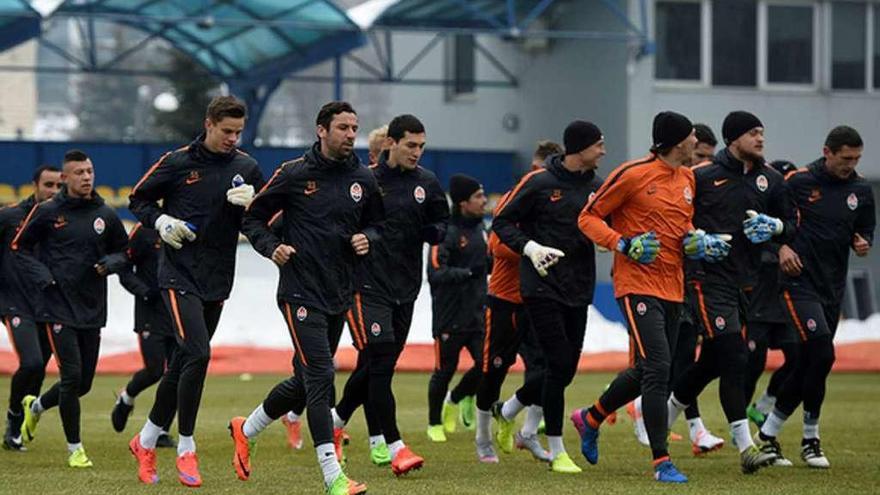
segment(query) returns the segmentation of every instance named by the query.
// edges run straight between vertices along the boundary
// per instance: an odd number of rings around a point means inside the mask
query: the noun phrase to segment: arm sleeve
[[[436,245],[442,242],[445,237],[446,232],[450,215],[448,202],[446,196],[436,178],[429,184],[427,194],[427,222],[422,228],[421,235],[422,241],[432,245]]]
[[[488,250],[490,255],[495,258],[499,258],[514,261],[520,261],[521,256],[512,250],[506,245],[502,243],[495,232],[490,232],[488,240]]]
[[[147,247],[144,238],[141,224],[137,224],[132,230],[128,238],[128,246],[125,252],[129,262],[124,269],[118,272],[119,279],[121,284],[127,291],[136,296],[141,297],[146,297],[150,294],[150,289],[148,285],[140,279],[137,274],[133,272],[133,264],[137,263],[145,254]]]
[[[876,214],[875,199],[871,190],[869,188],[868,202],[861,207],[855,222],[855,232],[869,242],[869,244],[873,245],[874,232],[876,225]]]
[[[48,267],[37,258],[34,249],[47,235],[51,219],[42,204],[36,204],[23,221],[11,245],[11,249],[15,254],[24,270],[24,275],[38,287],[44,289],[54,283],[54,278]]]
[[[367,198],[367,202],[362,212],[360,222],[361,231],[368,239],[371,245],[379,241],[381,237],[385,216],[384,204],[375,178],[371,173],[369,185],[370,193]]]
[[[632,173],[626,174],[624,169],[619,169],[606,180],[581,212],[578,219],[578,225],[583,234],[596,244],[615,252],[622,235],[609,226],[604,219],[609,218],[630,196],[633,188]]]
[[[266,258],[270,258],[277,247],[282,244],[281,236],[277,235],[269,225],[270,221],[275,214],[283,210],[285,206],[290,174],[287,166],[283,163],[255,197],[246,211],[242,223],[242,231],[255,249]]]
[[[173,183],[173,170],[167,160],[171,152],[162,156],[146,173],[134,187],[129,197],[129,209],[137,218],[140,222],[149,227],[154,227],[156,220],[163,212],[157,201],[163,198],[170,189]]]
[[[521,253],[530,239],[519,227],[519,223],[526,218],[533,210],[535,202],[535,181],[534,177],[540,173],[547,173],[541,170],[526,175],[509,194],[506,199],[498,208],[492,225],[492,229],[503,243],[510,247],[513,251]]]
[[[431,284],[452,284],[460,282],[471,276],[470,270],[465,268],[449,266],[450,253],[455,249],[456,235],[447,235],[443,242],[432,247],[430,251],[430,257],[428,269],[428,279]]]
[[[788,215],[788,204],[790,200],[789,189],[784,180],[779,182],[769,193],[768,210],[767,214],[781,220],[783,224],[783,231],[775,237],[774,242],[776,248],[771,250],[776,253],[780,244],[787,242],[792,238],[797,226]]]

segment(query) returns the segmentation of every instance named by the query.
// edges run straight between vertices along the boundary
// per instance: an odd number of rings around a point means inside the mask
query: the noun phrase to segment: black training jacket
[[[776,323],[784,323],[788,320],[779,299],[780,289],[780,271],[778,259],[778,254],[779,245],[773,241],[765,243],[765,249],[760,252],[760,265],[755,285],[747,293],[748,306],[746,322],[753,322]]]
[[[593,172],[575,173],[564,168],[561,154],[548,157],[544,167],[525,176],[510,194],[508,202],[500,208],[493,222],[493,229],[502,242],[518,253],[523,253],[524,247],[529,240],[563,251],[565,255],[556,265],[549,268],[547,277],[540,277],[527,256],[523,255],[520,263],[521,293],[524,298],[536,298],[551,299],[567,306],[584,306],[592,303],[596,279],[594,244],[578,228],[578,217],[590,198],[602,184],[602,179]]]
[[[802,273],[796,277],[783,276],[782,284],[794,294],[818,297],[821,302],[828,304],[840,304],[845,289],[850,249],[853,243],[854,234],[858,233],[872,245],[876,220],[876,208],[872,190],[868,182],[856,173],[847,179],[838,179],[827,172],[823,158],[813,162],[805,168],[788,174],[786,182],[790,196],[787,212],[788,220],[797,224],[797,230],[789,245],[798,255],[803,265]]]
[[[443,242],[431,248],[428,272],[428,280],[431,288],[433,320],[432,333],[435,338],[450,333],[484,331],[484,312],[487,300],[487,274],[491,266],[487,246],[487,235],[482,218],[466,218],[456,212],[451,219]]]
[[[33,319],[39,311],[35,306],[39,306],[39,290],[26,275],[21,255],[12,251],[10,247],[21,223],[33,207],[36,201],[33,195],[22,201],[0,209],[0,267],[0,316],[19,316]]]
[[[189,292],[205,301],[226,300],[232,288],[238,240],[244,208],[228,203],[225,193],[236,183],[242,182],[252,185],[257,191],[263,184],[263,177],[256,161],[238,149],[226,154],[211,153],[204,145],[204,137],[200,136],[188,146],[166,154],[153,165],[132,191],[129,208],[142,224],[152,228],[157,218],[163,213],[195,225],[197,238],[194,242],[184,241],[180,250],[164,245],[158,273],[160,287]]]
[[[79,328],[101,328],[106,324],[107,279],[96,272],[95,265],[107,256],[123,252],[127,244],[127,234],[114,209],[106,205],[101,197],[94,191],[90,198],[71,198],[64,187],[51,199],[35,206],[25,219],[10,248],[20,253],[28,262],[27,275],[33,285],[40,288],[43,306],[40,314],[36,315],[36,321],[58,323]]]
[[[747,217],[746,211],[751,209],[783,220],[785,230],[779,235],[774,237],[771,241],[781,242],[793,233],[794,225],[786,221],[784,213],[785,195],[784,179],[779,172],[761,162],[746,173],[744,164],[738,160],[726,148],[717,153],[712,162],[699,165],[693,168],[696,185],[693,223],[694,227],[713,234],[728,234],[732,236],[731,249],[727,257],[720,262],[688,261],[686,265],[688,280],[696,280],[711,284],[733,286],[743,289],[755,287],[761,265],[761,252],[767,248],[764,244],[754,244],[743,234],[743,222]]]
[[[158,266],[163,244],[157,230],[138,224],[130,231],[126,255],[129,265],[125,270],[119,272],[120,281],[125,289],[135,296],[134,327],[135,332],[147,332],[158,335],[173,335],[173,330],[170,315],[160,295],[160,289],[158,281]]]
[[[348,309],[352,302],[354,269],[358,259],[350,242],[352,235],[362,232],[369,238],[371,251],[380,239],[384,212],[382,200],[374,174],[353,155],[347,161],[337,161],[324,157],[317,142],[303,157],[281,165],[249,207],[244,220],[245,232],[254,248],[263,256],[269,258],[281,243],[290,245],[297,251],[282,268],[277,297],[289,303],[311,307],[328,314],[338,314]],[[284,212],[280,220],[282,236],[276,235],[268,223],[277,212]]]
[[[422,284],[423,266],[423,243],[435,245],[444,239],[449,218],[449,206],[441,185],[433,173],[421,167],[409,171],[400,167],[390,168],[387,164],[387,153],[383,153],[378,164],[371,166],[382,196],[386,216],[381,240],[372,245],[370,251],[359,264],[356,271],[356,287],[358,291],[397,304],[409,303],[416,299]]]

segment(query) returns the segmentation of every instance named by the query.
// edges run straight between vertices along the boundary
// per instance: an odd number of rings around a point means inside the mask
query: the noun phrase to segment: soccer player
[[[186,147],[166,154],[152,166],[134,188],[130,197],[130,209],[144,225],[155,227],[164,243],[159,264],[158,281],[163,300],[171,316],[178,347],[157,389],[155,401],[143,428],[128,444],[138,463],[138,477],[141,482],[149,484],[157,483],[155,448],[164,427],[170,423],[177,407],[178,425],[177,469],[179,481],[186,486],[197,487],[202,484],[194,438],[196,420],[210,357],[210,341],[219,322],[223,304],[232,289],[238,240],[245,208],[253,198],[254,189],[262,186],[263,178],[256,161],[236,147],[248,115],[245,105],[234,96],[218,96],[207,107],[203,134]]]
[[[712,161],[715,155],[715,150],[718,143],[714,133],[708,125],[700,123],[696,123],[694,127],[697,143],[694,150],[694,165],[708,161]]]
[[[524,406],[538,403],[543,404],[552,471],[562,473],[577,473],[582,472],[566,452],[562,438],[562,426],[564,410],[564,392],[576,373],[586,329],[588,305],[592,302],[595,285],[595,257],[593,243],[580,232],[577,223],[578,215],[602,182],[595,172],[605,152],[604,138],[598,127],[592,123],[579,120],[569,123],[564,132],[564,154],[554,155],[548,159],[544,168],[532,172],[524,177],[510,194],[509,200],[500,208],[493,223],[493,230],[502,242],[515,252],[523,254],[520,264],[520,292],[537,338],[548,364],[539,397],[523,397],[524,401],[516,396],[494,408],[502,433],[513,430],[509,423]],[[503,435],[502,448],[506,450],[510,443]]]
[[[119,394],[110,415],[112,427],[118,432],[124,431],[129,416],[134,408],[134,399],[145,389],[159,382],[177,347],[171,316],[162,300],[158,279],[158,266],[162,245],[162,241],[157,231],[138,222],[129,234],[129,242],[124,263],[133,265],[134,272],[129,266],[119,273],[120,282],[134,297],[134,330],[137,335],[140,353],[144,364],[143,368],[135,373]],[[157,441],[157,447],[177,447],[168,433],[170,424],[163,427],[163,432]]]
[[[433,315],[432,330],[434,340],[435,364],[428,388],[429,425],[426,433],[432,442],[446,442],[446,433],[455,432],[458,416],[465,427],[473,428],[475,421],[475,397],[481,376],[479,364],[482,356],[482,339],[485,328],[484,314],[485,310],[489,263],[483,219],[487,201],[482,185],[475,178],[457,173],[450,178],[449,189],[453,212],[443,242],[431,248],[428,278],[431,290]],[[466,372],[453,390],[448,391],[449,384],[456,371],[461,349],[466,347],[475,364]]]
[[[373,245],[355,272],[355,303],[347,315],[348,325],[359,353],[358,366],[347,382],[344,395],[334,412],[335,427],[341,428],[354,412],[354,408],[363,403],[379,421],[379,435],[370,435],[370,459],[376,465],[390,465],[394,474],[399,475],[420,467],[424,459],[413,453],[403,442],[396,422],[396,405],[391,386],[395,365],[404,347],[411,324],[415,300],[421,287],[423,268],[423,243],[435,245],[442,241],[446,233],[449,209],[442,187],[434,174],[418,165],[426,144],[425,127],[415,116],[406,114],[395,117],[387,126],[388,149],[380,154],[378,163],[370,167],[383,193],[383,202],[387,216],[381,239]]]
[[[90,390],[97,365],[101,328],[106,324],[108,257],[123,251],[127,243],[127,234],[117,215],[94,190],[94,168],[88,156],[80,150],[69,150],[64,156],[61,177],[64,184],[52,199],[35,205],[23,222],[10,247],[28,260],[27,274],[30,284],[41,291],[39,298],[42,307],[36,319],[47,322],[44,328],[60,371],[60,380],[38,398],[31,395],[24,397],[24,423],[22,431],[26,441],[32,441],[37,422],[45,410],[58,406],[69,452],[68,465],[79,469],[93,466],[80,440],[80,398]]]
[[[579,216],[579,225],[583,233],[596,244],[615,251],[613,274],[615,295],[626,319],[630,338],[631,366],[619,374],[592,407],[575,410],[570,416],[582,439],[581,451],[589,463],[596,464],[599,458],[598,445],[599,427],[609,414],[642,394],[644,418],[652,452],[656,481],[681,483],[688,480],[670,461],[667,444],[667,402],[671,362],[684,293],[683,252],[695,257],[706,256],[723,257],[725,248],[724,239],[702,232],[694,232],[691,221],[693,216],[694,178],[691,169],[696,138],[692,123],[683,115],[673,112],[661,112],[653,119],[653,144],[650,156],[625,163],[615,169]],[[610,216],[611,226],[604,223]]]
[[[746,302],[743,289],[755,286],[760,270],[760,255],[765,243],[775,237],[783,239],[792,232],[793,224],[782,222],[785,194],[782,175],[763,163],[764,129],[760,120],[749,112],[735,111],[728,114],[723,123],[722,135],[727,147],[715,156],[713,162],[694,167],[696,186],[693,223],[696,228],[732,236],[730,254],[726,259],[713,263],[699,261],[688,265],[687,274],[689,297],[703,340],[699,359],[678,378],[669,399],[669,424],[692,403],[712,380],[719,378],[719,395],[733,441],[740,453],[740,464],[743,473],[750,474],[776,460],[774,453],[759,450],[753,443],[746,414],[745,384],[748,359],[748,349],[743,333],[743,322],[740,314]]]
[[[55,167],[45,165],[36,169],[33,176],[34,194],[16,204],[0,209],[0,274],[0,314],[9,334],[11,344],[19,361],[19,367],[12,376],[3,445],[7,450],[24,450],[21,430],[24,420],[22,401],[26,395],[38,395],[45,375],[45,366],[52,352],[43,327],[35,319],[39,311],[39,290],[31,286],[25,274],[21,259],[10,251],[10,245],[22,221],[36,204],[48,200],[61,189],[61,172]]]
[[[335,101],[323,105],[316,118],[317,142],[299,159],[282,164],[251,204],[245,219],[249,241],[260,254],[273,260],[281,269],[277,299],[295,349],[295,368],[293,376],[277,384],[247,418],[235,416],[229,424],[234,444],[233,464],[239,479],[248,480],[251,474],[250,449],[258,434],[274,421],[284,415],[305,397],[308,422],[327,493],[331,495],[366,493],[366,485],[348,479],[340,467],[341,455],[334,447],[331,411],[331,391],[335,374],[332,356],[341,335],[346,312],[354,302],[354,272],[356,264],[379,241],[384,213],[379,187],[371,170],[361,165],[353,150],[358,128],[358,115],[348,102]],[[277,236],[268,225],[269,220],[282,211],[282,236]]]
[[[803,403],[803,438],[801,444],[801,457],[808,466],[814,468],[828,468],[830,464],[821,447],[819,433],[819,419],[826,388],[826,380],[835,359],[833,340],[840,317],[840,307],[845,287],[850,249],[858,256],[867,256],[872,246],[876,219],[876,205],[870,184],[855,171],[863,152],[863,141],[856,129],[846,126],[838,126],[831,130],[826,138],[822,157],[803,168],[789,174],[786,181],[791,201],[787,210],[788,221],[797,222],[797,230],[793,239],[779,248],[779,264],[784,275],[781,281],[782,297],[790,324],[796,331],[801,341],[800,358],[796,369],[780,390],[775,406],[756,437],[762,445],[781,454],[776,438],[785,422],[798,406]]]

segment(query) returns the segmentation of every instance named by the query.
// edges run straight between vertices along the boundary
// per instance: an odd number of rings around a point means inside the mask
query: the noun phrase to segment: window
[[[715,0],[712,5],[712,81],[713,85],[732,86],[755,86],[757,81],[757,7],[756,0]]]
[[[814,10],[811,5],[801,6],[768,5],[767,10],[767,63],[767,83],[799,84],[813,84],[813,65],[814,23],[813,14]]]
[[[696,2],[657,1],[656,5],[655,24],[657,51],[655,63],[655,79],[701,81],[701,4]]]
[[[448,88],[448,98],[474,94],[476,87],[475,42],[473,35],[455,35],[450,38],[447,46],[448,64],[448,78],[451,82]]]
[[[832,67],[831,80],[833,89],[865,89],[866,77],[866,7],[865,3],[843,2],[833,2],[832,7]]]

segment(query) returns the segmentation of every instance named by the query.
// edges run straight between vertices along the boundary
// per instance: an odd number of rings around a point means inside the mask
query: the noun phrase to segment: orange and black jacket
[[[160,295],[160,288],[158,282],[158,270],[159,260],[162,248],[162,242],[157,231],[137,223],[130,233],[128,245],[125,253],[128,266],[118,273],[120,281],[124,288],[135,296],[135,324],[134,331],[139,332],[146,331],[154,334],[173,335],[170,316]]]
[[[789,245],[798,255],[803,265],[802,273],[796,277],[783,276],[782,285],[794,294],[818,297],[821,302],[828,304],[840,304],[844,291],[850,250],[856,233],[872,244],[876,222],[876,205],[871,187],[865,179],[854,173],[849,179],[838,179],[827,172],[823,158],[787,175],[786,184],[791,198],[787,208],[787,220],[797,225],[797,230]]]
[[[415,301],[422,285],[423,263],[423,244],[437,245],[445,237],[449,216],[449,209],[446,197],[439,182],[433,173],[421,167],[410,170],[388,167],[387,162],[387,153],[383,153],[377,164],[370,167],[380,188],[386,216],[381,239],[371,245],[370,251],[360,262],[356,271],[356,291],[396,304],[403,304]]]
[[[243,208],[227,202],[225,192],[239,182],[250,184],[257,190],[263,185],[263,177],[256,161],[237,149],[225,154],[212,153],[205,147],[202,135],[188,146],[166,154],[148,170],[132,190],[129,209],[146,226],[153,227],[157,218],[163,213],[192,224],[197,237],[195,241],[184,241],[180,250],[164,245],[158,273],[160,288],[187,291],[205,301],[221,301],[227,298],[232,288],[239,233],[242,227]]]
[[[26,276],[22,256],[10,250],[11,243],[15,236],[21,223],[36,203],[33,195],[20,202],[0,209],[0,267],[0,316],[16,316],[32,318],[36,315],[35,306],[39,304],[39,291]]]
[[[385,213],[378,185],[371,170],[362,166],[355,155],[344,161],[337,161],[324,157],[317,143],[302,157],[281,165],[250,205],[244,217],[244,231],[254,248],[268,259],[280,244],[290,245],[297,251],[281,269],[277,297],[283,301],[312,308],[330,314],[338,314],[348,310],[353,300],[355,264],[360,261],[349,241],[355,233],[364,233],[370,241],[370,250],[380,241]],[[280,227],[269,225],[273,217],[280,212]]]
[[[433,334],[435,338],[445,333],[483,331],[484,327],[483,320],[487,294],[487,274],[491,263],[487,253],[486,232],[482,218],[466,218],[455,211],[449,224],[443,242],[431,248],[428,272],[428,280],[431,288],[433,319]]]
[[[520,259],[520,290],[523,298],[535,298],[550,299],[568,306],[584,306],[592,303],[596,279],[594,244],[578,229],[578,216],[592,195],[602,185],[602,179],[593,172],[573,173],[564,168],[561,155],[555,155],[548,158],[543,169],[539,169],[526,175],[512,191],[508,200],[499,210],[493,222],[493,230],[504,244],[517,253],[521,253],[529,240],[563,251],[565,255],[556,265],[549,269],[547,277],[540,277],[527,257]]]
[[[36,321],[58,323],[80,328],[101,328],[106,324],[107,279],[96,272],[95,265],[108,256],[124,252],[128,239],[126,232],[114,209],[106,205],[100,196],[93,192],[91,198],[71,198],[64,187],[51,199],[35,206],[27,216],[10,247],[29,261],[27,273],[31,284],[42,289],[42,312],[36,316]]]
[[[785,219],[786,192],[782,175],[773,168],[761,163],[744,173],[745,167],[743,163],[732,156],[727,148],[719,152],[712,162],[693,167],[696,186],[693,227],[715,234],[728,234],[732,236],[730,252],[724,260],[714,263],[696,261],[687,263],[687,279],[711,284],[733,286],[741,289],[755,286],[761,266],[761,253],[767,248],[766,243],[752,244],[743,232],[743,222],[747,217],[746,210],[753,210],[783,220],[784,231],[772,239],[775,243],[783,242],[793,233],[794,225]]]
[[[488,236],[488,250],[492,261],[492,265],[488,288],[489,295],[514,304],[522,304],[523,300],[520,291],[520,280],[519,267],[522,255],[513,251],[507,246],[501,242],[497,234],[493,230]],[[501,210],[510,198],[513,190],[509,190],[500,198],[493,213],[493,217]]]

